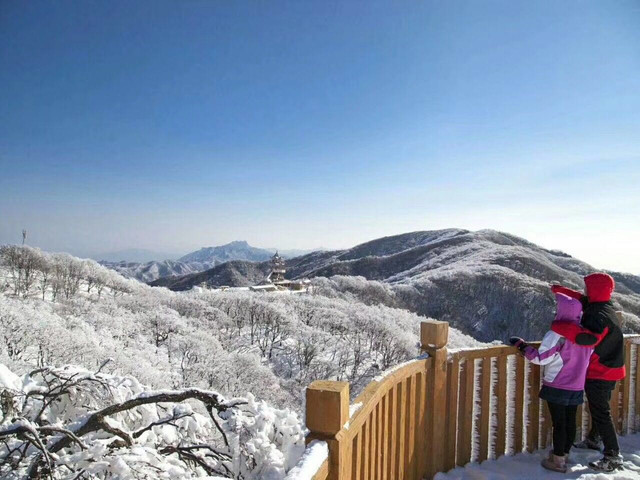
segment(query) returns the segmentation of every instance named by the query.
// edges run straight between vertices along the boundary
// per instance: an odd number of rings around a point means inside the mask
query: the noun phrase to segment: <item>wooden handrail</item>
[[[505,345],[495,345],[497,346],[475,348],[473,349],[460,349],[452,353],[462,359],[467,359],[467,360],[484,358],[489,357],[497,357],[513,355],[519,353],[516,347]],[[540,343],[538,340],[534,342],[526,342],[533,347],[539,347]]]
[[[365,389],[357,396],[353,403],[355,405],[361,404],[349,421],[347,428],[343,428],[340,433],[341,438],[352,439],[369,415],[380,399],[395,385],[400,381],[413,375],[420,372],[426,372],[430,364],[427,359],[411,361],[402,367],[393,371],[378,381],[375,380],[369,383]]]
[[[448,323],[429,321],[421,324],[421,347],[428,355],[398,366],[370,382],[354,401],[349,412],[349,385],[345,382],[315,381],[307,388],[307,426],[311,432],[306,440],[321,439],[327,442],[330,456],[312,479],[317,480],[412,480],[431,479],[435,474],[467,463],[546,447],[551,441],[551,421],[545,405],[538,398],[542,372],[538,366],[525,361],[516,348],[504,345],[447,352]],[[612,395],[612,417],[620,434],[640,430],[640,335],[625,335],[625,353],[626,379],[618,383]],[[581,437],[586,436],[588,415],[578,408],[578,432]],[[636,399],[631,402],[632,390]],[[540,342],[530,342],[535,347]]]
[[[504,345],[500,345],[498,346],[481,348],[460,350],[454,353],[456,355],[461,359],[470,360],[488,357],[493,357],[513,355],[518,353],[518,349],[516,347]]]

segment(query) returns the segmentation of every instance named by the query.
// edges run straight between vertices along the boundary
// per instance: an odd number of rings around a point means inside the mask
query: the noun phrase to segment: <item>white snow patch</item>
[[[351,405],[350,404],[349,411],[349,417],[352,418],[355,413],[363,406],[362,402],[358,402]]]
[[[285,478],[285,480],[311,480],[323,463],[328,457],[328,444],[324,441],[313,440],[307,447],[303,455],[293,469],[291,469]]]
[[[21,390],[22,382],[19,376],[15,374],[11,371],[4,365],[0,363],[0,389]]]

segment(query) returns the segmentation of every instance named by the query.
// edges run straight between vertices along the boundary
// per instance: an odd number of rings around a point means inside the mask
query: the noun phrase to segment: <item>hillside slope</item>
[[[448,321],[481,340],[503,339],[516,328],[522,334],[538,338],[543,332],[554,311],[553,299],[548,290],[548,283],[560,282],[579,289],[583,288],[582,276],[597,270],[586,263],[561,252],[545,249],[516,236],[491,230],[472,232],[464,230],[442,230],[429,232],[416,232],[374,240],[345,251],[327,252],[323,255],[310,255],[294,259],[288,263],[289,274],[295,277],[331,276],[335,275],[362,276],[370,280],[384,281],[394,287],[402,305],[417,313]],[[640,278],[632,275],[612,272],[618,284],[614,298],[620,308],[636,316],[640,315]],[[627,328],[637,332],[638,324],[631,318]]]
[[[254,285],[259,283],[266,278],[270,271],[270,267],[269,262],[263,262],[259,263],[237,260],[239,261],[230,261],[216,266],[206,271],[184,275],[172,276],[160,278],[148,284],[152,286],[161,286],[166,287],[174,291],[184,291],[203,284],[210,286],[227,286],[242,287]]]
[[[201,271],[210,266],[197,263],[188,263],[172,260],[164,260],[162,261],[151,261],[146,263],[128,262],[117,262],[99,261],[100,264],[115,271],[128,278],[134,278],[145,283],[150,282],[162,277],[185,275]]]

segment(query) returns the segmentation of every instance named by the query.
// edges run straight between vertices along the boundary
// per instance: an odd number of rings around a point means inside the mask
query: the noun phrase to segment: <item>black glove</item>
[[[517,348],[522,352],[524,352],[524,350],[528,345],[521,337],[513,336],[509,338],[509,343]]]

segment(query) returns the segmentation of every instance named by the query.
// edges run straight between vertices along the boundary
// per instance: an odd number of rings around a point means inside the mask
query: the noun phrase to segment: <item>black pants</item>
[[[562,456],[569,453],[574,441],[576,433],[576,418],[577,406],[568,406],[547,402],[553,425],[553,455]]]
[[[594,441],[598,441],[601,437],[604,447],[604,451],[605,455],[615,455],[619,454],[619,448],[618,441],[610,410],[610,403],[612,391],[615,387],[615,381],[599,380],[593,380],[587,379],[585,385],[585,391],[589,404],[589,408],[592,421],[592,427],[588,437]]]

